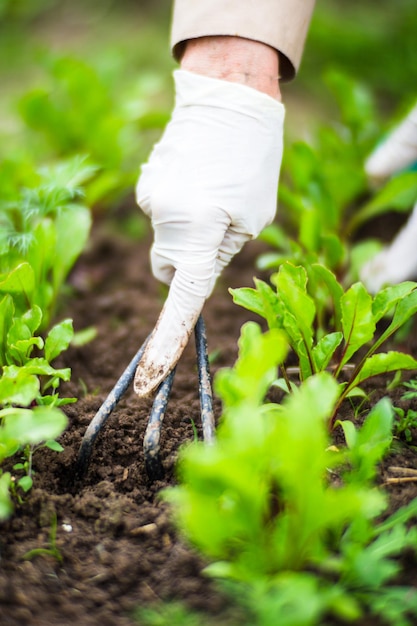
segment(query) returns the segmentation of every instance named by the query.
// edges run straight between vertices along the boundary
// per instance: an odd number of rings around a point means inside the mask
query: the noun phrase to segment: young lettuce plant
[[[39,173],[40,182],[35,188],[26,188],[15,195],[14,199],[0,204],[0,295],[11,294],[16,308],[21,314],[37,305],[42,310],[42,329],[46,329],[55,311],[57,300],[70,270],[84,248],[88,239],[91,225],[90,211],[79,202],[83,194],[80,185],[86,181],[91,174],[91,167],[86,165],[78,158],[50,169],[44,169]]]
[[[280,328],[288,335],[290,345],[299,362],[299,377],[302,381],[315,374],[329,368],[340,385],[340,392],[331,421],[333,426],[337,411],[344,399],[358,393],[358,388],[371,377],[389,372],[417,369],[417,360],[407,354],[396,351],[377,352],[382,345],[417,312],[417,283],[407,282],[381,290],[373,299],[361,283],[355,283],[345,291],[330,270],[320,264],[312,264],[308,272],[302,267],[287,262],[270,278],[276,289],[262,281],[255,278],[255,288],[244,288],[231,290],[235,302],[265,318],[270,328]],[[379,336],[376,332],[378,322],[389,317],[392,321]],[[289,378],[283,365],[287,389],[291,389]],[[332,329],[329,333],[325,329],[328,324]]]
[[[52,366],[52,361],[68,347],[73,335],[72,321],[67,319],[53,326],[44,339],[36,334],[42,322],[42,310],[36,306],[22,315],[16,314],[13,298],[9,293],[0,302],[0,364],[2,368],[0,379],[0,520],[8,517],[13,509],[11,494],[16,494],[17,486],[26,492],[31,488],[33,480],[32,460],[34,452],[45,446],[58,452],[62,448],[55,440],[63,431],[67,423],[67,419],[59,407],[70,402],[74,402],[76,398],[60,398],[58,388],[61,381],[69,381],[71,372],[69,368],[57,369]],[[19,472],[23,469],[24,475],[17,479],[9,472],[4,472],[1,466],[5,460],[20,453],[23,461],[13,465],[13,469]],[[39,356],[31,356],[35,347]]]
[[[348,621],[358,618],[368,609],[381,613],[376,602],[394,591],[404,601],[403,612],[411,608],[417,613],[417,595],[388,585],[399,568],[390,559],[417,540],[415,530],[407,531],[403,523],[417,513],[417,501],[394,520],[402,525],[400,533],[393,519],[378,527],[376,520],[386,508],[386,497],[372,483],[376,465],[381,459],[391,442],[392,408],[386,399],[375,406],[350,449],[336,452],[330,444],[327,422],[338,401],[340,387],[328,371],[309,376],[281,405],[263,402],[265,395],[286,355],[286,339],[281,330],[274,328],[262,335],[258,325],[251,322],[242,328],[239,357],[234,369],[220,370],[215,381],[216,390],[223,402],[223,413],[216,441],[210,447],[198,441],[182,448],[179,464],[180,485],[164,491],[164,497],[172,504],[176,521],[186,538],[213,562],[205,570],[210,576],[231,581],[239,601],[247,604],[255,618],[250,622],[262,626],[278,622],[284,626],[314,626],[329,613]],[[374,580],[361,553],[368,553],[373,567],[378,568],[380,588]]]

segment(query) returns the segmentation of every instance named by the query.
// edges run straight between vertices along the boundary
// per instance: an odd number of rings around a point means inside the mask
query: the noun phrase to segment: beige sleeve
[[[174,55],[178,60],[181,56],[185,40],[206,36],[221,35],[238,36],[266,43],[280,52],[280,75],[285,81],[293,78],[299,66],[315,0],[174,0],[171,36],[171,43]]]

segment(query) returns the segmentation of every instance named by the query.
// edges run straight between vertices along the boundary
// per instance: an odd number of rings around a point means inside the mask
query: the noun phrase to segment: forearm
[[[171,41],[174,54],[179,61],[182,57],[189,41],[199,38],[224,36],[235,37],[262,43],[278,52],[280,59],[280,75],[284,81],[293,77],[299,66],[306,36],[315,0],[258,0],[255,4],[254,0],[174,0]]]
[[[239,37],[223,36],[211,36],[192,39],[186,42],[185,48],[181,61],[182,69],[212,77],[240,83],[263,92],[276,99],[281,100],[279,85],[279,59],[277,51],[264,43]]]

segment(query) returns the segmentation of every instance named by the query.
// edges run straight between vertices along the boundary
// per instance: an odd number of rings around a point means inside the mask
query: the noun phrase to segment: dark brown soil
[[[200,572],[204,563],[178,536],[170,521],[167,506],[158,499],[159,490],[175,482],[174,466],[179,446],[194,437],[193,424],[200,424],[194,346],[188,346],[178,367],[161,441],[165,479],[151,484],[145,473],[142,448],[142,440],[152,401],[140,401],[130,389],[108,421],[96,444],[87,477],[75,490],[72,483],[74,461],[85,429],[125,367],[154,325],[162,305],[164,293],[152,277],[148,263],[149,237],[139,243],[123,237],[107,224],[97,224],[88,250],[71,276],[74,292],[61,316],[73,317],[76,331],[94,324],[98,331],[98,337],[87,346],[69,349],[62,364],[73,368],[72,383],[65,388],[65,394],[79,397],[78,403],[65,407],[71,424],[61,440],[66,449],[60,454],[48,450],[37,452],[34,462],[36,472],[34,488],[17,508],[14,517],[2,526],[0,544],[0,625],[5,626],[67,626],[73,622],[84,626],[132,626],[141,622],[132,617],[136,607],[169,600],[184,601],[188,607],[216,617],[216,623],[221,623],[230,603]],[[219,353],[211,372],[235,362],[240,326],[252,316],[232,303],[227,287],[252,286],[256,257],[263,245],[255,242],[248,245],[226,271],[205,309],[209,351]],[[385,481],[391,465],[416,468],[416,454],[412,447],[398,446],[381,468],[380,481]],[[417,483],[407,482],[388,487],[392,510],[417,496]],[[62,557],[62,563],[47,555],[23,559],[28,550],[51,547],[50,532],[56,517],[57,523],[56,544]],[[405,561],[401,583],[417,586],[416,562],[409,559]],[[386,378],[373,382],[373,401],[385,395]],[[401,348],[417,353],[417,341],[413,332]],[[391,395],[398,405],[400,390]],[[215,400],[216,415],[220,415],[220,402]],[[236,626],[240,621],[227,622]]]

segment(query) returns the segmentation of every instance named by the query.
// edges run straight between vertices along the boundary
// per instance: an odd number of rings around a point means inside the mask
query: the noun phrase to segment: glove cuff
[[[262,92],[248,86],[226,80],[210,77],[185,70],[174,70],[174,77],[176,92],[176,107],[199,106],[206,106],[227,109],[258,118],[267,115],[276,116],[278,121],[284,122],[285,108],[281,102]]]

